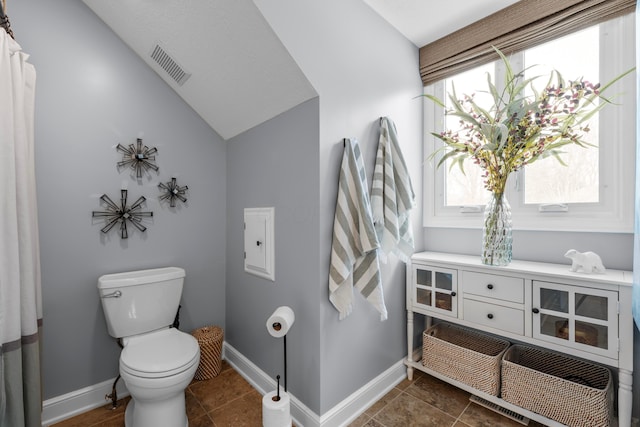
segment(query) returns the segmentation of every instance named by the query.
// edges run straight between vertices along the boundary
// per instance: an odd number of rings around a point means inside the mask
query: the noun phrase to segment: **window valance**
[[[420,73],[425,86],[441,79],[498,59],[497,55],[492,46],[497,47],[506,54],[511,54],[596,24],[634,11],[636,0],[522,0],[516,3],[427,45],[420,49]]]

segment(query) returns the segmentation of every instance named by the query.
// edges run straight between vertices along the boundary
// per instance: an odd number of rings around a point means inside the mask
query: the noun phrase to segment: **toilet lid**
[[[199,360],[199,346],[195,338],[174,328],[164,330],[136,337],[130,338],[121,353],[120,360],[121,368],[134,375],[146,377],[154,377],[167,376],[179,373],[188,368]]]

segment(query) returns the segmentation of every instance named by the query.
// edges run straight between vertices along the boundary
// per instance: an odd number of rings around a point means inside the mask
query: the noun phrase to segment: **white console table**
[[[428,327],[434,318],[476,329],[517,341],[546,348],[609,366],[618,370],[618,427],[629,427],[631,423],[633,354],[633,326],[631,302],[632,286],[632,273],[627,271],[607,270],[605,274],[588,274],[570,271],[570,265],[515,261],[505,267],[482,265],[479,257],[431,252],[415,253],[407,267],[407,327],[408,343],[407,376],[411,381],[414,368],[426,372],[493,403],[532,419],[553,426],[562,426],[559,423],[472,388],[424,367],[420,361],[421,352],[414,349],[414,313],[426,316]]]

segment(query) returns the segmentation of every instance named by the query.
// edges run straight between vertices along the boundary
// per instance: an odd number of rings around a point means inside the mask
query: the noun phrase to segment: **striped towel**
[[[384,117],[380,119],[380,135],[371,193],[372,210],[377,236],[381,244],[381,259],[386,263],[386,255],[391,252],[395,253],[402,261],[407,262],[414,251],[414,243],[410,217],[410,211],[415,205],[415,197],[410,178],[403,156],[399,147],[395,125],[389,118]]]
[[[338,196],[334,223],[329,282],[330,300],[339,312],[339,319],[342,320],[350,314],[353,308],[353,287],[357,288],[360,292],[381,314],[381,320],[387,320],[387,311],[384,301],[378,257],[379,243],[377,239],[371,213],[367,182],[363,161],[359,146],[355,139],[346,139],[339,179]]]

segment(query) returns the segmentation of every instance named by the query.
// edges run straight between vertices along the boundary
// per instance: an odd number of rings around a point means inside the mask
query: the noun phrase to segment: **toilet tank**
[[[174,267],[161,268],[103,275],[98,280],[98,291],[100,296],[109,334],[116,338],[122,338],[149,332],[169,326],[173,323],[178,309],[183,287],[185,272],[182,268]]]

